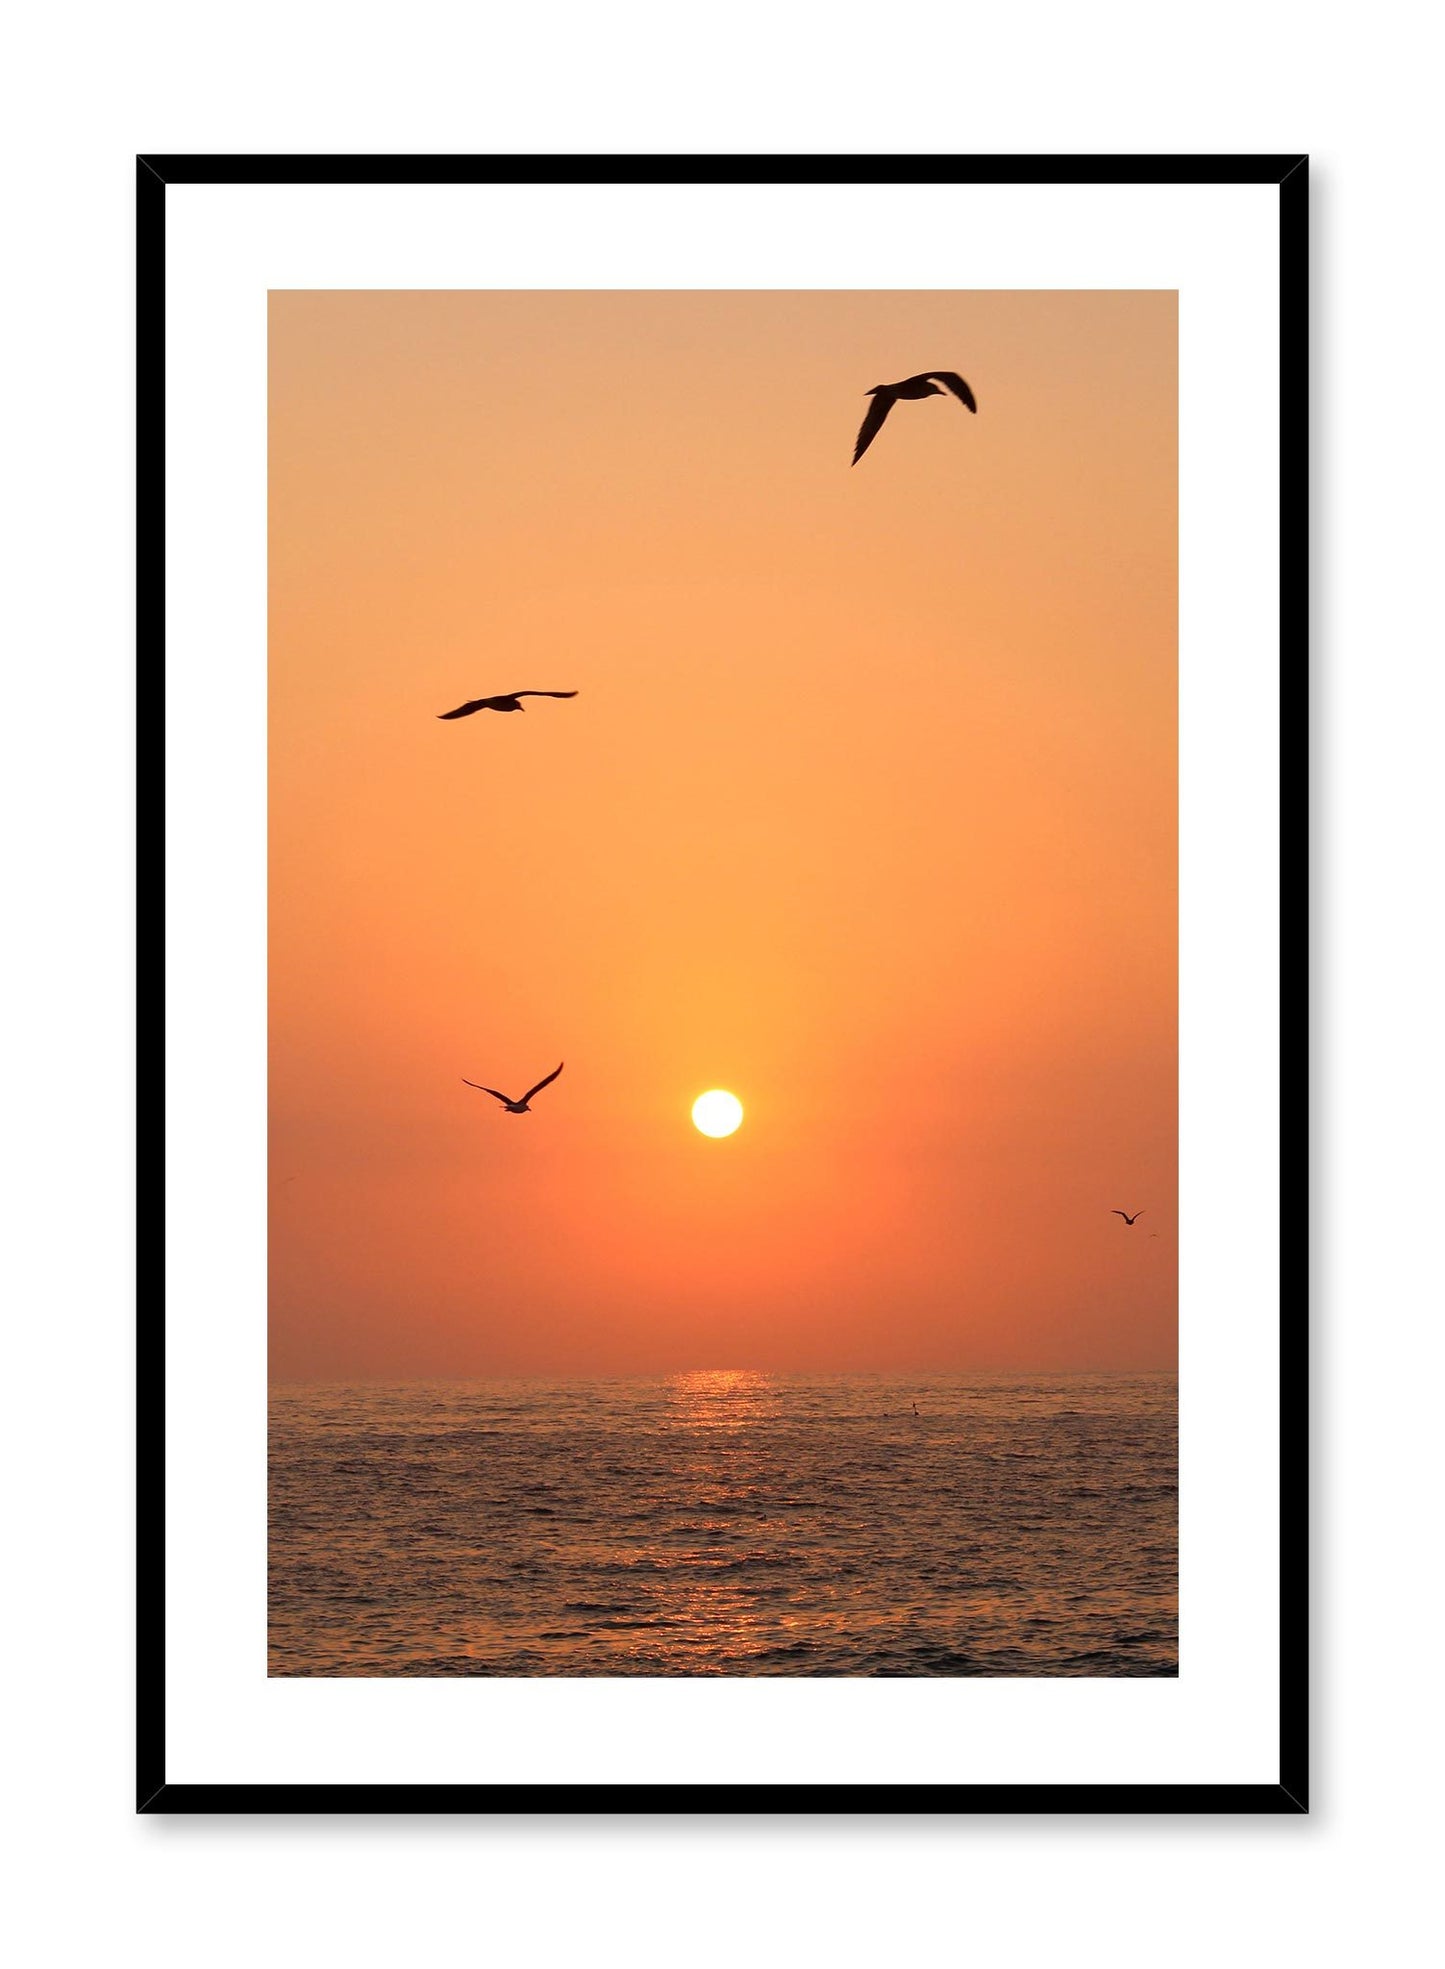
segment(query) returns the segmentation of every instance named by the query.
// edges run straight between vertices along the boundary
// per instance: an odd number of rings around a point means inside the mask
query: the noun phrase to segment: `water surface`
[[[718,1371],[647,1380],[450,1382],[277,1388],[271,1391],[269,1672],[289,1676],[627,1675],[1166,1676],[1177,1673],[1176,1385],[1173,1375],[949,1378],[801,1377]]]

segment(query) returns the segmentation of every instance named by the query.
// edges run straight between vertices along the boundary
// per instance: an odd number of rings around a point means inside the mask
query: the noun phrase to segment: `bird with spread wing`
[[[437,714],[440,720],[455,720],[486,710],[508,713],[526,710],[520,700],[525,697],[572,698],[578,695],[577,691],[552,691],[524,690],[487,697],[467,702],[444,714]]]
[[[463,1076],[464,1084],[491,1095],[501,1103],[505,1111],[511,1114],[523,1114],[530,1111],[529,1105],[534,1096],[558,1077],[562,1070],[564,1061],[551,1073],[532,1087],[521,1097],[515,1100],[496,1089],[472,1082]]]
[[[925,372],[893,385],[876,386],[865,394],[873,398],[858,435],[852,462],[854,466],[872,442],[895,403],[900,400],[914,400],[950,392],[971,412],[976,414],[977,406],[972,390],[966,381],[955,372]]]

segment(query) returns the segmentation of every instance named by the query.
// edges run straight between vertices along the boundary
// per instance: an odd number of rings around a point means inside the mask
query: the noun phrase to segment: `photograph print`
[[[272,291],[269,297],[269,1300],[268,1667],[271,1677],[1172,1677],[1178,1675],[1177,298],[1173,290],[1021,291]]]

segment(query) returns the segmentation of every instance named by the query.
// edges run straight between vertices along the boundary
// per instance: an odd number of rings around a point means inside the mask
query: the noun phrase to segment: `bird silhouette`
[[[513,1114],[523,1114],[530,1111],[529,1104],[533,1097],[558,1077],[563,1067],[564,1061],[550,1074],[530,1088],[520,1099],[514,1100],[498,1090],[471,1082],[463,1076],[464,1084],[488,1093],[501,1102],[506,1112]]]
[[[446,713],[437,715],[442,720],[452,720],[462,718],[484,710],[503,712],[525,711],[525,707],[520,701],[523,697],[536,696],[555,698],[572,698],[578,695],[577,691],[542,691],[530,690],[496,695],[467,702]]]
[[[1115,1209],[1111,1213],[1122,1217],[1128,1226],[1132,1226],[1138,1217],[1144,1214],[1143,1210],[1136,1211],[1132,1216],[1121,1210]]]
[[[873,440],[895,402],[902,399],[913,400],[944,393],[941,384],[954,394],[969,411],[976,414],[977,405],[968,383],[955,372],[925,372],[897,384],[876,386],[866,393],[873,399],[858,434],[852,464],[856,464]]]

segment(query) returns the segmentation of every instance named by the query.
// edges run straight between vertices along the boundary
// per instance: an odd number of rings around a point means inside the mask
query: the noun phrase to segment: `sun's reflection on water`
[[[713,1430],[738,1430],[767,1419],[776,1405],[777,1391],[773,1378],[765,1373],[744,1369],[693,1370],[670,1377],[666,1385],[668,1422],[677,1427]]]

